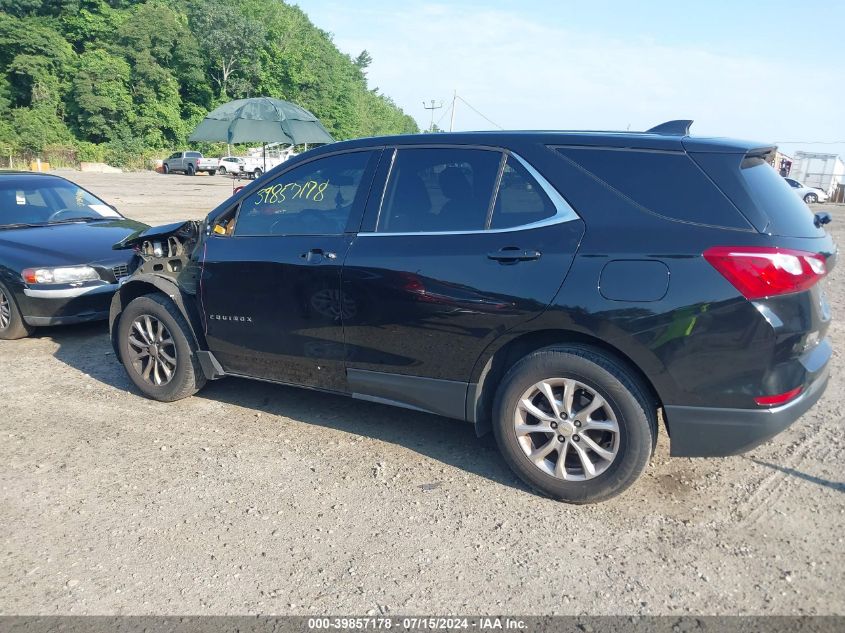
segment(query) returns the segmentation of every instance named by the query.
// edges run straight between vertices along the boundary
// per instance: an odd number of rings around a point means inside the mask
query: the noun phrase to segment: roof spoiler
[[[688,136],[693,120],[672,120],[658,125],[647,130],[646,133],[673,136]]]

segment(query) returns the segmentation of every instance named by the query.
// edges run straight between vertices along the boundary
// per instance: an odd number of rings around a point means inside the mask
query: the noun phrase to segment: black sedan
[[[3,171],[0,175],[0,339],[17,339],[30,335],[35,327],[92,321],[107,318],[111,299],[120,278],[126,275],[133,255],[132,251],[113,251],[112,245],[147,225],[126,219],[111,206],[71,181],[52,175]]]

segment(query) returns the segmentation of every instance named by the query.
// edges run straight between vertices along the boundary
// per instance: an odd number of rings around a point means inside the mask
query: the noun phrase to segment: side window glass
[[[433,148],[404,148],[398,150],[387,186],[376,230],[378,232],[438,232],[484,230],[501,161],[501,152],[473,149]]]
[[[316,160],[286,172],[242,200],[234,232],[237,236],[342,234],[345,230],[351,210],[372,152],[367,151],[336,155]]]
[[[557,211],[552,202],[523,166],[514,157],[509,157],[504,168],[491,221],[490,229],[498,229],[509,228],[528,224],[546,219],[554,216]]]

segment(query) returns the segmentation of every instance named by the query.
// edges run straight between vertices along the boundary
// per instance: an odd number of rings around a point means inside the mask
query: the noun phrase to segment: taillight
[[[731,247],[719,246],[710,248],[703,253],[704,258],[741,292],[748,299],[758,299],[773,296],[804,291],[819,281],[827,272],[826,263],[824,257],[816,253],[772,247]]]
[[[795,398],[803,391],[801,386],[784,393],[770,396],[762,396],[754,398],[756,403],[761,406],[775,406],[783,404]]]

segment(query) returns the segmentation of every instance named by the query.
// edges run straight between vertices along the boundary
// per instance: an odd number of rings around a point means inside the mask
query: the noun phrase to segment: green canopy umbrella
[[[220,106],[208,114],[189,137],[189,141],[202,141],[236,143],[260,142],[264,145],[275,142],[295,145],[307,143],[323,144],[335,141],[313,114],[297,105],[290,102],[268,97],[256,97],[232,101]]]

